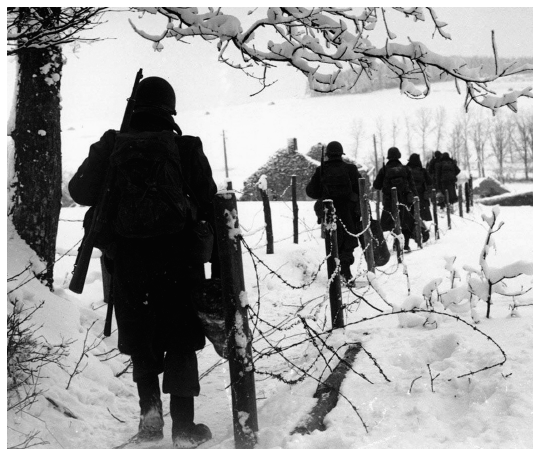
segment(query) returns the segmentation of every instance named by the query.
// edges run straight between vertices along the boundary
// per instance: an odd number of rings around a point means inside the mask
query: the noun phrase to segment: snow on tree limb
[[[78,41],[90,42],[99,40],[99,38],[82,38],[80,32],[91,29],[100,24],[103,13],[108,9],[104,7],[7,7],[7,55],[15,55],[28,48],[45,48]]]
[[[380,62],[387,66],[401,83],[400,91],[412,98],[424,98],[430,94],[431,82],[425,70],[429,67],[439,69],[440,73],[466,83],[467,87],[465,107],[474,102],[495,112],[504,105],[515,112],[519,97],[533,97],[531,87],[499,95],[488,88],[488,84],[500,78],[532,70],[532,65],[525,65],[518,68],[508,67],[499,71],[494,36],[493,42],[497,71],[491,75],[482,74],[482,68],[470,68],[463,59],[443,56],[431,51],[422,43],[411,40],[409,44],[391,43],[397,37],[391,30],[391,25],[387,17],[390,10],[413,18],[415,22],[430,18],[435,27],[434,34],[439,33],[444,39],[451,39],[451,35],[443,29],[448,25],[439,19],[433,8],[411,7],[397,7],[393,8],[371,7],[355,9],[351,7],[268,7],[264,16],[244,27],[239,18],[210,7],[201,13],[197,7],[154,7],[134,9],[151,14],[162,15],[168,19],[168,23],[162,35],[150,35],[132,24],[134,29],[141,37],[156,42],[169,38],[181,39],[189,36],[218,41],[219,60],[258,79],[262,86],[266,88],[266,70],[275,62],[287,63],[303,73],[308,79],[311,89],[321,92],[330,92],[349,86],[338,77],[345,64],[349,66],[358,74],[374,72],[376,62]],[[366,36],[382,21],[386,31],[387,42],[377,48]],[[424,87],[420,88],[413,85],[410,79],[422,75]],[[262,76],[246,72],[250,64],[261,68]]]

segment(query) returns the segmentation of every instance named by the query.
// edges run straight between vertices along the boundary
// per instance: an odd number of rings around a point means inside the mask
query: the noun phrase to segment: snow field
[[[277,355],[258,357],[271,347],[255,329],[255,342],[256,382],[260,448],[532,448],[532,307],[520,307],[516,317],[510,317],[511,298],[495,297],[490,320],[485,319],[485,303],[478,303],[479,328],[499,344],[508,359],[504,365],[460,378],[464,374],[503,361],[501,351],[483,335],[451,317],[436,316],[437,329],[422,327],[425,318],[418,313],[393,315],[362,321],[379,313],[344,289],[343,302],[347,304],[346,329],[335,331],[325,342],[336,349],[346,342],[361,342],[380,367],[362,350],[358,355],[352,369],[365,375],[369,382],[351,372],[342,384],[342,393],[353,403],[369,430],[368,434],[348,401],[341,399],[325,420],[327,431],[304,436],[289,434],[316,402],[312,397],[318,383],[312,378],[290,385],[269,378],[266,372],[277,373],[292,382],[312,363],[319,351],[307,342],[283,351],[296,368]],[[300,244],[292,243],[292,210],[287,202],[271,202],[276,254],[266,255],[261,202],[238,202],[239,219],[248,245],[266,266],[257,262],[257,274],[250,255],[243,247],[243,264],[248,302],[259,318],[257,326],[274,346],[285,348],[306,338],[297,311],[312,328],[328,327],[325,263],[320,267],[324,258],[324,244],[310,202],[300,202]],[[124,356],[100,362],[95,355],[116,347],[114,334],[88,356],[88,368],[75,377],[69,390],[65,390],[66,374],[54,370],[47,381],[48,393],[83,419],[75,420],[62,416],[47,403],[39,400],[39,415],[49,426],[42,433],[57,436],[47,447],[108,448],[120,444],[135,432],[138,421],[137,393],[129,375],[114,377],[124,366]],[[439,218],[441,237],[439,241],[429,240],[424,249],[405,255],[412,296],[421,296],[427,282],[441,277],[440,292],[447,290],[450,282],[445,257],[455,255],[454,267],[459,270],[465,264],[477,266],[488,227],[481,222],[481,212],[490,213],[491,207],[477,207],[463,219],[454,215],[452,229],[447,230],[445,218]],[[44,328],[48,335],[58,334],[79,339],[70,356],[71,364],[78,358],[86,329],[97,319],[90,332],[97,337],[102,330],[104,316],[98,258],[91,261],[90,280],[81,296],[62,289],[46,299],[54,306]],[[228,368],[208,344],[200,353],[201,395],[196,400],[196,421],[208,424],[215,436],[206,448],[234,448]],[[532,262],[532,207],[502,207],[501,216],[506,225],[494,235],[498,248],[487,259],[502,265],[521,259]],[[387,265],[376,272],[377,281],[392,305],[403,306],[407,298],[407,279],[393,257]],[[63,221],[59,233],[59,251],[65,251],[76,243],[82,232],[76,223]],[[61,289],[73,264],[74,257],[65,257],[57,263],[56,284]],[[354,290],[382,311],[392,310],[369,288]],[[63,209],[62,219],[81,220],[84,208]],[[310,372],[316,378],[330,373],[323,359],[319,359]],[[170,419],[166,416],[165,438],[158,448],[169,448]],[[356,249],[355,271],[362,272],[365,265]],[[331,368],[338,362],[327,350],[322,350]],[[470,312],[457,315],[471,324]],[[298,287],[307,283],[310,287],[294,289],[282,282]],[[284,331],[270,330],[270,325],[282,327]],[[532,302],[531,292],[522,301]]]

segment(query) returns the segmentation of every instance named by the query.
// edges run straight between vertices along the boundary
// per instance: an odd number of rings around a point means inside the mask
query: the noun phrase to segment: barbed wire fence
[[[347,364],[351,375],[355,375],[369,383],[379,381],[392,382],[377,359],[359,340],[336,343],[331,339],[335,331],[327,313],[331,280],[339,280],[339,261],[336,275],[325,278],[320,274],[330,257],[328,251],[309,273],[304,274],[302,282],[296,283],[270,264],[264,256],[255,252],[264,248],[264,226],[254,227],[254,220],[249,228],[240,225],[243,232],[236,235],[250,261],[255,277],[256,301],[247,305],[249,322],[253,332],[252,338],[254,355],[251,361],[251,368],[261,381],[277,381],[291,386],[310,378],[319,386],[328,386],[325,377],[340,363]],[[437,311],[431,305],[424,308],[400,309],[387,298],[383,290],[385,277],[389,281],[401,269],[408,280],[406,262],[391,261],[384,267],[376,267],[373,272],[369,272],[364,258],[368,246],[361,247],[360,238],[371,225],[357,233],[350,231],[339,217],[335,216],[335,225],[339,224],[347,236],[354,237],[361,249],[355,279],[367,279],[367,286],[358,289],[347,288],[341,307],[348,319],[342,329],[351,328],[381,318],[389,318],[408,313],[426,315],[426,322],[437,315],[455,320],[486,338],[501,354],[502,360],[472,371],[461,374],[455,378],[473,375],[506,363],[506,354],[496,341],[463,318],[448,312]],[[287,292],[288,302],[284,317],[277,322],[267,309],[273,298],[262,296],[261,283],[274,279]],[[356,362],[354,366],[344,358],[345,350],[353,344],[360,344],[360,352],[366,355],[361,364]],[[369,433],[369,426],[352,400],[338,391],[339,396],[350,406],[365,430]],[[8,295],[23,286],[35,277],[29,264],[25,270],[7,279],[13,282],[26,271],[30,276],[8,292]],[[303,229],[299,234],[314,240],[319,229],[301,218]],[[354,320],[353,316],[359,310],[362,304],[378,313],[374,315]],[[291,203],[282,199],[290,186],[272,200],[273,204],[281,203],[293,214]],[[220,359],[201,374],[201,378],[208,376],[227,360]],[[398,235],[390,231],[385,236],[385,242],[391,245]],[[311,296],[306,301],[302,291],[317,288],[316,296]],[[80,241],[59,257],[58,261],[77,247]],[[280,243],[291,240],[292,235],[273,241]],[[407,211],[412,211],[412,206],[402,204]],[[372,379],[374,367],[379,379]],[[446,230],[439,228],[439,234],[446,235]],[[480,223],[471,218],[466,218],[471,222]],[[432,381],[440,375],[434,377],[429,370]],[[387,311],[382,309],[381,303],[387,307]],[[439,300],[441,293],[437,290]],[[72,222],[77,220],[62,220]]]
[[[315,380],[318,386],[328,386],[324,377],[340,363],[348,363],[351,374],[372,383],[364,369],[359,370],[345,360],[343,354],[346,348],[362,342],[356,341],[343,342],[337,345],[330,339],[335,332],[327,313],[330,284],[337,277],[321,278],[321,272],[329,257],[329,251],[301,283],[296,283],[279,272],[279,268],[270,266],[267,260],[254,251],[261,248],[260,241],[251,246],[247,238],[260,231],[251,229],[250,232],[236,235],[251,261],[255,277],[256,300],[248,305],[248,313],[253,333],[253,350],[252,369],[264,381],[278,381],[292,386],[309,378]],[[437,311],[430,305],[423,308],[402,309],[388,300],[384,294],[378,275],[385,277],[393,276],[401,268],[408,279],[406,262],[391,264],[384,268],[377,268],[371,275],[363,265],[366,246],[361,251],[357,278],[360,274],[368,278],[368,286],[360,290],[347,289],[349,298],[342,303],[342,309],[351,316],[363,303],[379,314],[345,323],[343,327],[347,328],[380,318],[386,318],[406,313],[426,314],[425,326],[436,316],[451,318],[485,337],[501,354],[501,361],[455,376],[460,379],[502,365],[506,362],[506,354],[495,340],[461,317],[448,312]],[[306,302],[299,295],[295,306],[293,295],[288,295],[291,310],[286,317],[277,324],[265,315],[265,310],[275,297],[262,297],[261,282],[274,278],[284,289],[301,294],[305,290],[322,285],[324,292]],[[391,381],[374,355],[361,346],[369,365],[365,368],[374,367],[385,382]],[[339,217],[335,217],[335,224],[339,223],[346,235],[354,237],[360,246],[359,239],[370,226],[358,233],[350,231]],[[337,392],[349,404],[367,432],[369,428],[353,401]],[[318,229],[306,225],[306,233],[311,234]],[[386,235],[387,243],[397,236],[391,232]],[[433,375],[429,365],[431,384],[440,374]],[[381,301],[390,309],[385,312],[377,302]],[[203,374],[208,376],[213,368],[223,363],[218,363]],[[409,212],[413,206],[403,205]],[[261,267],[267,275],[262,279]]]

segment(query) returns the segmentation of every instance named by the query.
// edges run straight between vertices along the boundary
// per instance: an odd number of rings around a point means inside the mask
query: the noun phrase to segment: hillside
[[[434,110],[443,106],[447,112],[448,130],[454,118],[463,114],[463,95],[459,95],[454,84],[447,82],[434,85],[432,93],[425,100],[413,100],[399,94],[398,88],[365,94],[313,98],[305,96],[263,104],[256,101],[240,106],[222,107],[209,111],[179,111],[176,119],[185,134],[200,136],[214,172],[215,180],[224,185],[225,175],[223,149],[223,131],[225,131],[229,170],[234,188],[241,190],[246,179],[268,161],[269,157],[279,150],[287,147],[288,139],[297,137],[298,151],[302,154],[307,154],[312,146],[336,140],[341,142],[347,155],[355,159],[353,131],[355,122],[362,122],[364,134],[360,139],[356,160],[360,163],[368,162],[373,154],[373,135],[377,130],[377,123],[382,122],[385,133],[383,149],[396,145],[408,156],[406,148],[406,119],[413,123],[417,110]],[[117,126],[119,119],[108,119],[105,112],[103,117],[82,127],[77,124],[75,119],[63,119],[63,163],[66,174],[74,172],[87,155],[89,145],[98,139],[106,129]],[[529,77],[502,81],[497,83],[507,91],[533,83]],[[392,140],[391,125],[394,120],[400,125],[395,145]],[[532,99],[520,99],[520,112],[532,108]],[[476,113],[478,108],[473,105],[471,112]],[[487,118],[491,118],[488,112],[482,112]],[[416,152],[421,150],[417,140]],[[379,158],[384,153],[378,150]]]

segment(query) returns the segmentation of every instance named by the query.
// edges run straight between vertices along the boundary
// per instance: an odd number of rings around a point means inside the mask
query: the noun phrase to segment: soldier
[[[359,192],[358,182],[360,175],[357,167],[353,164],[344,162],[342,158],[344,154],[342,145],[336,141],[332,141],[327,145],[326,152],[327,160],[316,169],[306,188],[306,194],[311,198],[320,200],[325,199],[332,199],[337,217],[342,221],[337,223],[338,248],[342,279],[349,286],[354,286],[354,279],[350,268],[354,262],[354,250],[358,245],[357,238],[346,233],[345,229],[355,235],[358,231],[360,219]]]
[[[212,220],[212,200],[217,190],[199,137],[184,136],[174,120],[176,100],[175,92],[167,81],[158,77],[147,77],[140,82],[135,96],[136,101],[128,133],[107,130],[100,140],[91,146],[89,154],[69,183],[70,195],[78,204],[96,206],[108,167],[115,165],[118,169],[111,191],[115,209],[107,221],[112,240],[111,248],[106,250],[108,267],[112,275],[112,296],[118,329],[118,347],[121,353],[131,356],[133,364],[133,379],[137,386],[140,408],[139,430],[131,441],[138,442],[162,439],[164,422],[158,374],[163,373],[163,393],[169,394],[173,445],[178,448],[194,448],[212,437],[207,425],[194,423],[194,398],[200,391],[196,351],[202,349],[205,343],[203,330],[190,296],[193,276],[200,273],[188,260],[189,245],[186,240],[186,226],[195,212],[206,220]],[[145,201],[145,205],[134,206],[136,200]],[[133,149],[140,155],[131,155]]]
[[[383,210],[381,216],[381,226],[384,231],[394,230],[395,222],[392,215],[392,204],[391,189],[395,187],[397,191],[399,217],[401,226],[401,230],[405,240],[404,247],[404,251],[410,251],[409,241],[411,237],[414,237],[414,226],[415,222],[412,212],[413,197],[418,195],[414,183],[410,169],[402,164],[400,160],[401,154],[397,147],[390,147],[387,156],[388,161],[380,170],[374,182],[373,187],[377,190],[382,190],[383,198]]]
[[[458,201],[458,198],[456,190],[457,176],[461,171],[456,162],[451,158],[447,152],[442,154],[437,170],[437,177],[438,189],[442,194],[444,198],[447,190],[448,192],[449,204],[453,204]],[[444,199],[440,207],[445,207]]]

